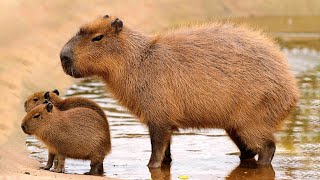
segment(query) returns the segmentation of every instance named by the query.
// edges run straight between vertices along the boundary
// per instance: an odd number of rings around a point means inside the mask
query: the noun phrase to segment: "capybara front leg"
[[[171,142],[170,140],[165,151],[165,155],[163,159],[162,164],[165,164],[170,165],[171,161],[172,163],[171,152],[170,148],[171,144]]]
[[[229,136],[237,146],[239,148],[241,155],[240,153],[240,158],[241,162],[243,160],[254,158],[257,153],[254,152],[247,147],[246,144],[244,144],[240,137],[236,131],[237,130],[231,129],[230,129],[226,130],[226,131]]]
[[[264,144],[263,148],[259,153],[258,161],[257,164],[262,165],[267,165],[271,164],[271,162],[273,158],[276,148],[276,146],[274,142],[275,141],[270,140],[268,141]]]
[[[53,166],[53,164],[54,160],[55,156],[56,155],[49,152],[48,157],[48,161],[46,165],[47,166],[45,166],[41,169],[48,170]]]
[[[58,154],[60,155],[57,155],[58,162],[58,166],[56,170],[55,168],[55,172],[62,173],[66,172],[65,171],[65,156]]]
[[[150,168],[157,168],[161,167],[162,161],[164,157],[166,149],[167,148],[169,143],[170,143],[171,137],[172,132],[168,129],[170,128],[163,127],[159,127],[154,125],[149,125],[149,131],[150,135],[152,152],[148,166]],[[170,148],[169,151],[170,153]]]

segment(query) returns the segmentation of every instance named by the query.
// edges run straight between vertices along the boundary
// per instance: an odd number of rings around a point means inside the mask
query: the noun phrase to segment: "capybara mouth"
[[[73,63],[67,62],[63,62],[61,63],[63,68],[64,72],[72,77],[77,78],[82,78],[83,76],[76,70],[75,69],[73,66]]]

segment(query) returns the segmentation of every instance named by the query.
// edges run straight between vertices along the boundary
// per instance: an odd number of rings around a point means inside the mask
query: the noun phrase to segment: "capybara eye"
[[[92,42],[99,41],[103,38],[103,35],[98,35],[100,36],[97,36],[91,40],[94,41]]]
[[[32,117],[34,118],[39,118],[40,116],[40,114],[37,114]]]
[[[36,102],[38,101],[38,98],[33,98],[33,101]]]

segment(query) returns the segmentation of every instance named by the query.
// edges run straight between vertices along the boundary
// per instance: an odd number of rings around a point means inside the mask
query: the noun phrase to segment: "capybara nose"
[[[26,126],[25,125],[21,125],[22,130],[25,132],[26,132]]]
[[[72,63],[73,59],[73,54],[71,49],[68,44],[67,46],[66,44],[65,48],[64,46],[60,53],[60,57],[62,64],[66,65]]]

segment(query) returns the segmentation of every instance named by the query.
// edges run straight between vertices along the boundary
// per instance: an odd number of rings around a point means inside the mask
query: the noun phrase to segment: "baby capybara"
[[[29,112],[22,121],[21,127],[26,134],[33,135],[45,144],[48,149],[49,153],[53,155],[50,159],[50,155],[46,167],[51,168],[53,163],[54,156],[57,156],[58,162],[58,166],[55,172],[64,172],[64,164],[65,158],[69,158],[89,160],[91,161],[91,171],[84,174],[103,175],[103,161],[105,157],[111,150],[111,144],[109,126],[105,126],[105,120],[95,111],[91,109],[79,107],[65,111],[61,111],[54,107],[52,103],[48,103],[46,104],[42,104],[35,107]]]
[[[94,110],[104,119],[105,119],[106,126],[110,126],[108,124],[107,118],[102,108],[95,102],[89,99],[81,97],[71,97],[63,99],[59,97],[59,93],[60,94],[58,90],[53,90],[52,92],[46,91],[48,92],[37,92],[33,94],[28,97],[24,104],[25,111],[28,112],[38,105],[43,103],[45,100],[49,101],[58,109],[62,111],[77,107],[81,107],[88,108]],[[55,159],[54,155],[49,153],[48,155],[48,159]],[[43,169],[48,170],[52,167],[47,165],[47,166],[43,167]],[[58,163],[54,163],[54,167],[56,170],[56,164]]]
[[[60,53],[61,64],[65,72],[75,78],[94,76],[99,76],[106,82],[108,89],[121,104],[126,107],[139,118],[141,122],[148,126],[151,139],[152,152],[148,166],[152,168],[160,167],[162,163],[171,162],[170,143],[173,130],[189,128],[195,129],[212,128],[223,128],[241,151],[240,160],[251,159],[258,153],[258,164],[270,164],[276,148],[273,134],[298,100],[298,91],[293,74],[290,72],[287,61],[274,42],[259,32],[253,31],[247,28],[227,23],[215,23],[185,28],[153,36],[143,34],[127,26],[118,18],[107,15],[81,27],[79,32],[67,42]]]
[[[94,110],[106,120],[106,116],[102,108],[95,102],[89,99],[81,97],[71,97],[63,99],[59,97],[59,93],[60,94],[58,90],[53,90],[52,92],[46,91],[48,92],[37,92],[29,96],[25,102],[24,103],[24,107],[26,112],[28,112],[36,106],[43,103],[45,99],[46,100],[50,101],[55,107],[62,111],[77,107],[82,107],[92,109]]]

